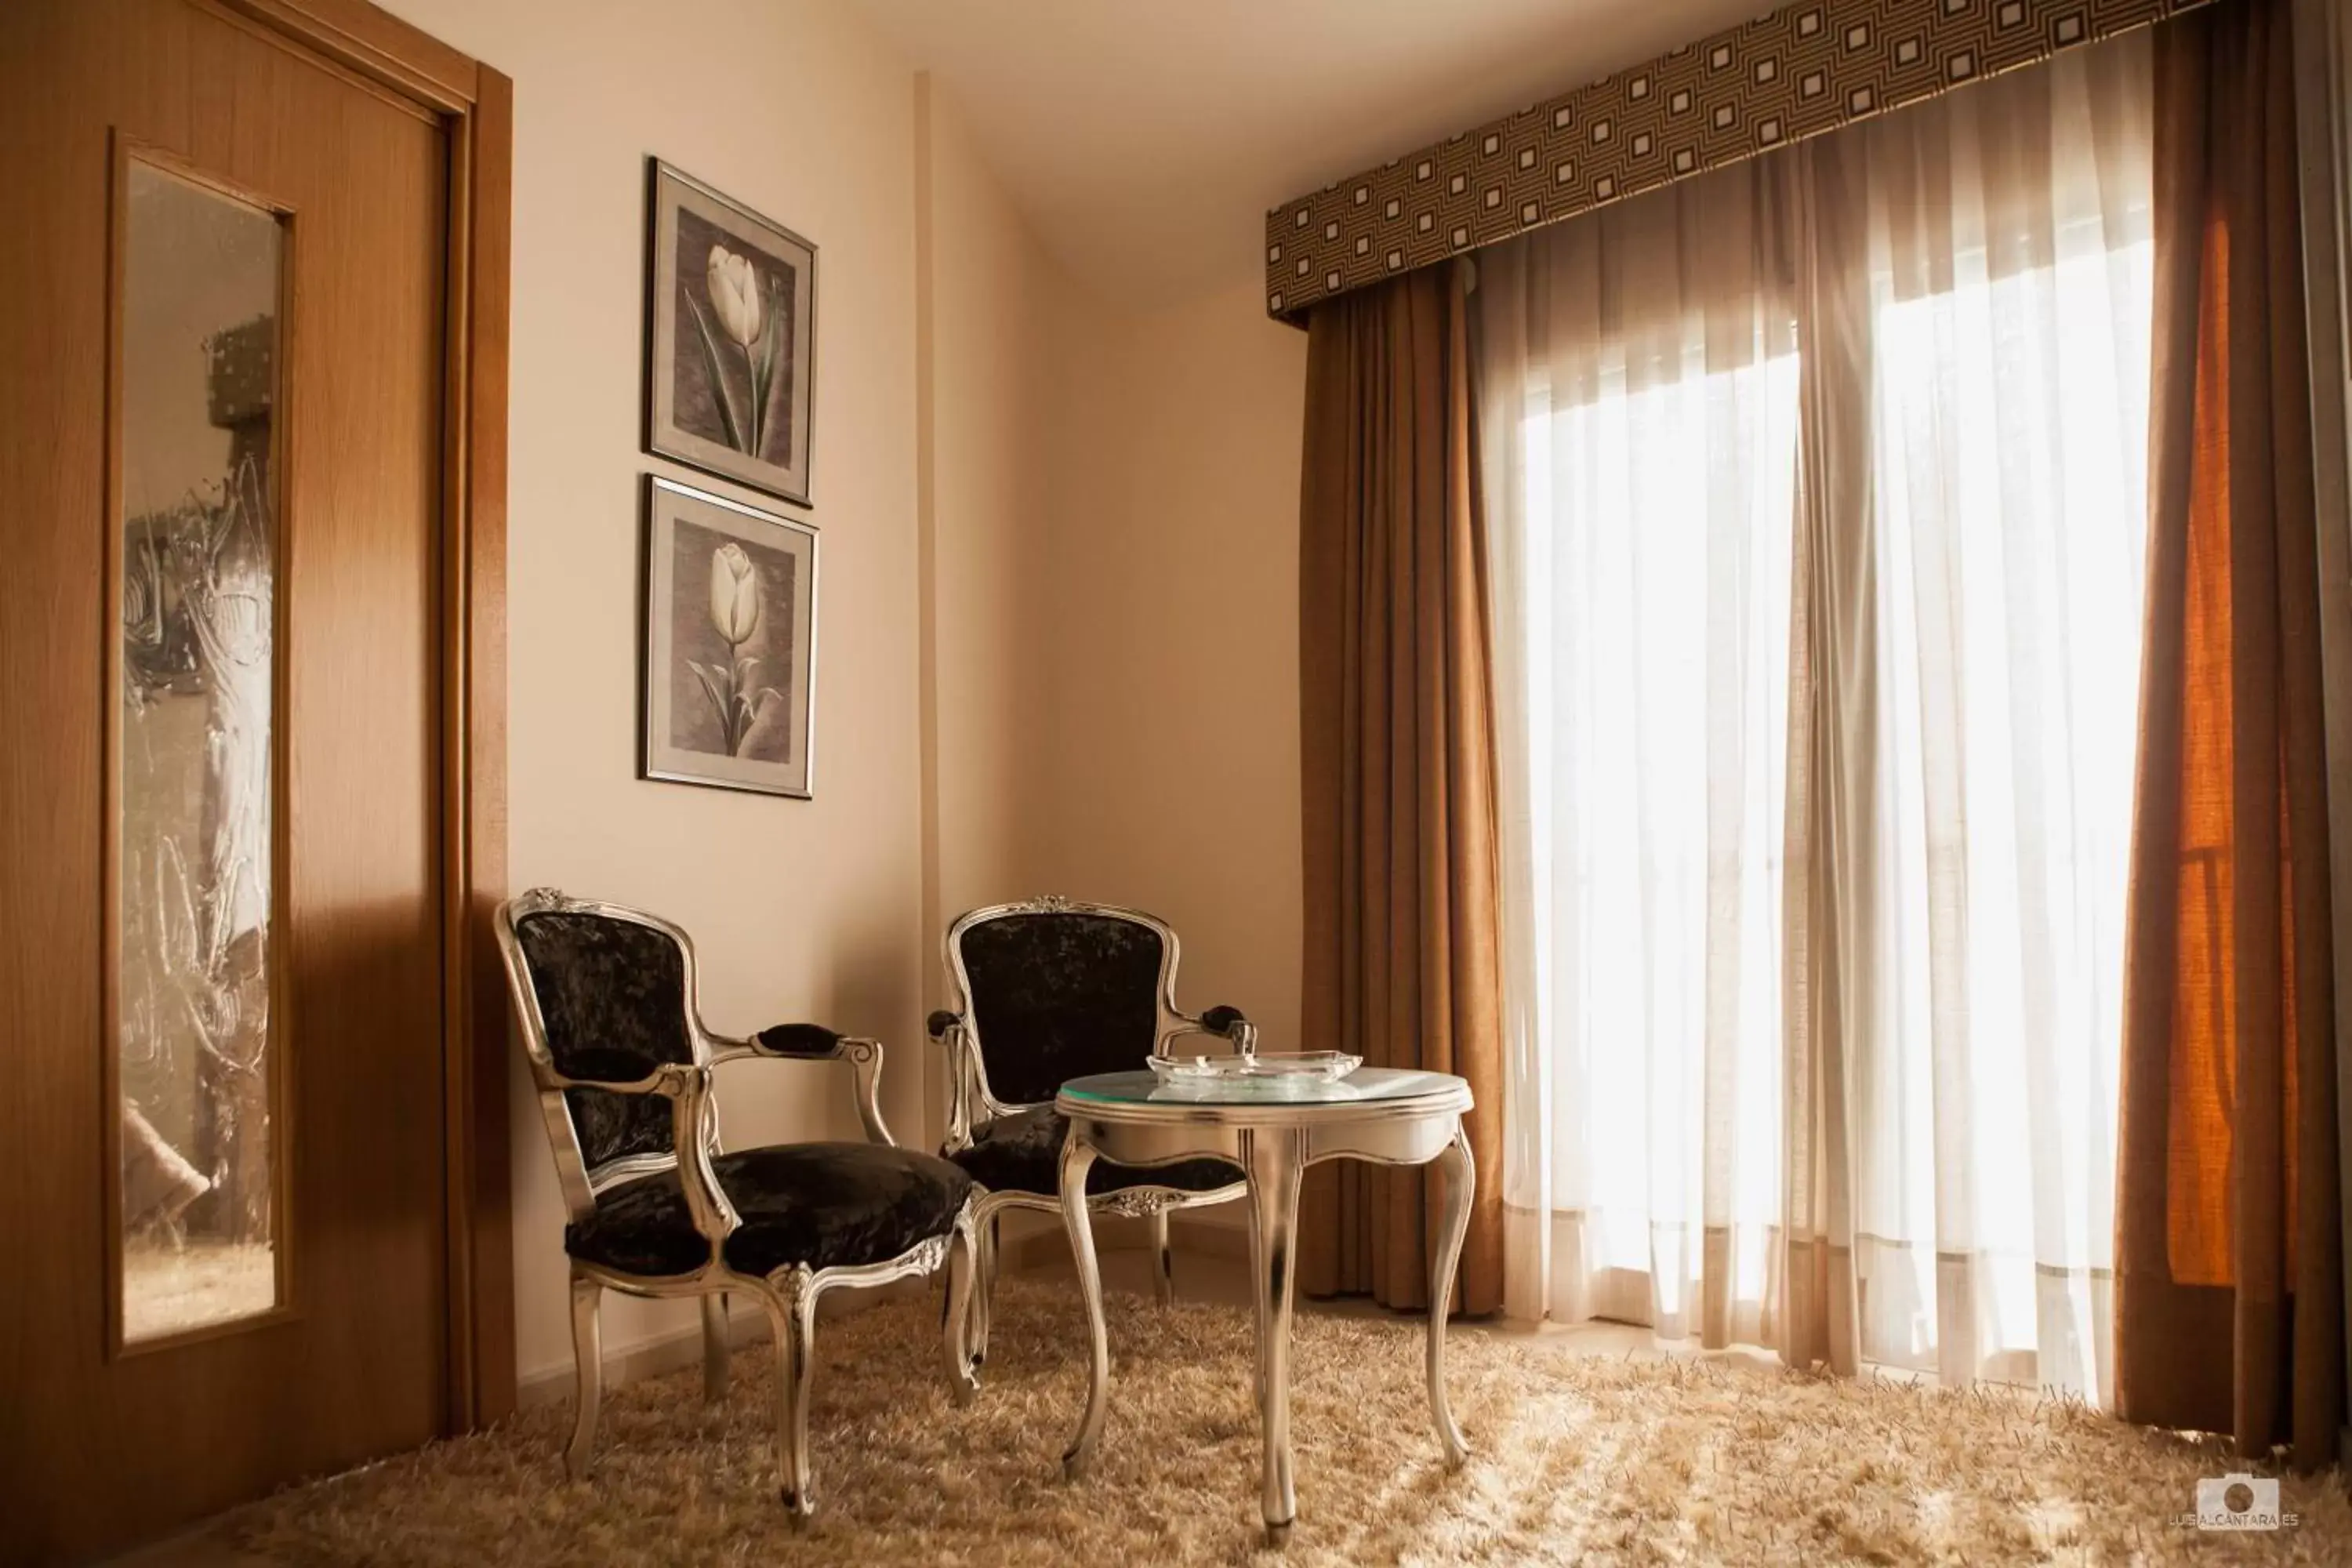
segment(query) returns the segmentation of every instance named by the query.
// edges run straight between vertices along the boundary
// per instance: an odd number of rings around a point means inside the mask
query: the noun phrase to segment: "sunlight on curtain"
[[[1717,1343],[1764,1338],[1780,1200],[1780,883],[1797,378],[1786,235],[1773,215],[1774,171],[1754,164],[1688,183],[1496,252],[1482,267],[1489,406],[1518,415],[1488,419],[1497,679],[1507,933],[1507,1310],[1519,1316],[1616,1317]]]
[[[1855,1227],[1864,1355],[1937,1371],[1949,1382],[1983,1377],[2110,1394],[2112,1239],[2123,940],[2141,643],[2151,295],[2147,76],[2134,39],[2002,89],[1952,96],[1927,125],[1872,127],[1870,200],[1874,333],[1880,778],[1879,1014],[1855,1051]]]
[[[2106,1398],[2121,948],[2140,643],[2150,270],[2146,41],[2128,38],[1845,133],[1867,136],[1869,407],[1873,513],[1852,531],[1873,608],[1850,631],[1876,666],[1874,716],[1828,715],[1870,741],[1868,798],[1834,803],[1829,830],[1874,844],[1866,1017],[1848,1021],[1851,1248],[1864,1357],[1942,1373],[2058,1385]],[[1783,904],[1781,868],[1821,828],[1786,811],[1793,513],[1799,436],[1798,148],[1498,248],[1482,267],[1513,1024],[1508,1092],[1509,1310],[1517,1314],[1624,1319],[1710,1343],[1775,1343],[1785,1164],[1783,973],[1805,918]]]
[[[1559,1102],[1612,1109],[1550,1143],[1557,1240],[1552,1277],[1571,1314],[1652,1321],[1671,1336],[1693,1333],[1707,1233],[1729,1239],[1728,1300],[1760,1302],[1778,1200],[1780,872],[1797,360],[1785,354],[1627,393],[1614,367],[1600,399],[1552,411],[1539,395],[1526,427],[1528,512],[1561,524],[1528,535],[1527,581],[1554,588],[1528,598],[1525,630],[1530,696],[1525,752],[1538,809],[1529,822],[1539,889],[1532,903],[1534,984],[1554,1033],[1549,1061]]]
[[[1877,315],[1880,594],[1882,735],[1893,738],[1879,821],[1894,852],[1882,855],[1881,1016],[1857,1118],[1857,1243],[1865,1356],[1944,1373],[2107,1390],[2122,957],[2142,624],[2150,254],[2142,208],[2116,233],[2097,221],[2060,230],[2058,264],[1987,279],[1981,250],[1957,258],[1962,279],[1944,293],[1884,303]]]

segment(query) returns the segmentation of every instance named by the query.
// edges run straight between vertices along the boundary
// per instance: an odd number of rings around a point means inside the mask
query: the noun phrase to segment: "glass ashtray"
[[[1346,1078],[1362,1065],[1361,1056],[1328,1050],[1177,1058],[1154,1056],[1149,1059],[1151,1070],[1164,1081],[1209,1081],[1239,1079],[1297,1079],[1334,1081]]]

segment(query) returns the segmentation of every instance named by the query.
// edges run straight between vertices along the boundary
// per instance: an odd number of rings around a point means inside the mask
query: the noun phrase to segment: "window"
[[[1730,1193],[1740,1276],[1761,1282],[1778,1194],[1773,1150],[1780,1068],[1780,871],[1798,359],[1785,350],[1712,374],[1694,353],[1689,374],[1628,391],[1622,370],[1608,374],[1597,399],[1554,409],[1544,391],[1532,397],[1525,429],[1528,515],[1554,522],[1528,534],[1528,595],[1523,654],[1529,689],[1527,752],[1538,808],[1528,822],[1541,891],[1531,906],[1536,980],[1549,1026],[1590,1043],[1578,1098],[1593,1107],[1643,1108],[1644,1114],[1599,1114],[1552,1146],[1559,1190],[1583,1194],[1579,1247],[1597,1279],[1592,1312],[1650,1321],[1641,1304],[1654,1289],[1656,1321],[1679,1333],[1697,1276],[1707,1096],[1701,1082],[1707,1027],[1729,1026],[1732,1115]]]
[[[1482,263],[1486,404],[1519,416],[1488,422],[1510,999],[1507,1289],[1513,1311],[1620,1318],[1710,1342],[1788,1343],[1790,1269],[1843,1271],[1864,1358],[1941,1373],[2060,1384],[2105,1398],[2125,902],[2141,631],[2150,296],[2145,45],[2105,46],[1528,237]]]

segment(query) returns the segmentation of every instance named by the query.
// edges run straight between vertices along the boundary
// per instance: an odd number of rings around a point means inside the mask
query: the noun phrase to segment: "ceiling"
[[[1107,298],[1158,307],[1259,274],[1265,210],[1286,199],[1769,10],[1772,0],[855,0],[954,101],[992,168],[1060,263]]]

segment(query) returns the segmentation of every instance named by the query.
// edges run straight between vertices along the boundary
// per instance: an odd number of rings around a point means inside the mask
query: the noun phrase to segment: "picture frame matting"
[[[646,450],[803,506],[810,505],[817,248],[813,242],[656,157],[647,159],[647,239],[643,443]]]
[[[644,482],[639,657],[639,778],[813,798],[819,533],[811,523],[649,473]]]

